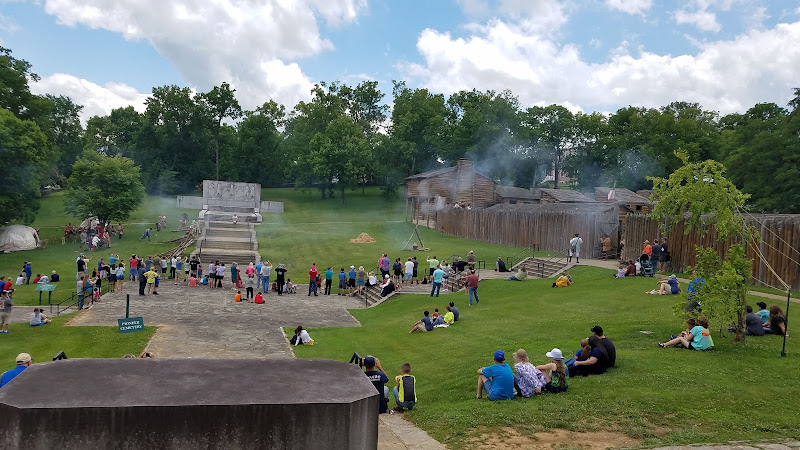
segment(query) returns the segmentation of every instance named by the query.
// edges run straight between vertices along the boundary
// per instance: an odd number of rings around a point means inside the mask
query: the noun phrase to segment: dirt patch
[[[555,449],[572,448],[591,450],[601,450],[614,447],[628,447],[641,444],[641,440],[629,437],[623,434],[606,431],[584,432],[577,432],[560,429],[534,433],[533,435],[524,435],[509,427],[502,429],[501,433],[493,432],[483,434],[467,441],[467,448],[475,448],[497,450],[520,449],[547,450]]]
[[[374,238],[372,238],[369,234],[365,233],[361,233],[356,239],[350,239],[351,244],[352,243],[374,243],[376,242]]]

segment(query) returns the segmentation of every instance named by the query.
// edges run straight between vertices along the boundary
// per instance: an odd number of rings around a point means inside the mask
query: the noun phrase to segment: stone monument
[[[232,220],[233,213],[237,215],[240,222],[261,223],[263,218],[260,213],[261,197],[261,184],[223,181],[203,180],[203,192],[202,209],[198,217],[207,222],[211,221],[228,222]]]
[[[0,448],[115,449],[216,449],[237,448],[326,449],[377,449],[379,394],[358,366],[330,360],[281,360],[137,359],[74,359],[33,364],[0,391],[0,415],[4,422],[0,430]],[[54,381],[64,388],[56,391],[41,389]],[[95,381],[87,384],[87,376]]]

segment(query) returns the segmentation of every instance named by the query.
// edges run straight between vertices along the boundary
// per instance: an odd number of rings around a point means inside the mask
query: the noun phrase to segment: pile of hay
[[[356,239],[350,239],[351,244],[352,243],[372,243],[376,242],[369,234],[365,233],[361,233]]]

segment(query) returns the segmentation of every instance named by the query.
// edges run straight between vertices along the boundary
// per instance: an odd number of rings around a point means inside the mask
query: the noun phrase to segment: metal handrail
[[[527,247],[522,248],[519,252],[512,256],[506,258],[506,264],[508,269],[512,269],[510,268],[514,265],[513,261],[521,255],[525,254],[530,250],[530,257],[535,259],[535,246]],[[520,261],[528,257],[526,256],[522,258],[521,257]]]

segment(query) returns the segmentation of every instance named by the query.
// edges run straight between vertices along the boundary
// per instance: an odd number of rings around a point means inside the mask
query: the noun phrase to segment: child
[[[254,301],[255,304],[263,304],[264,302],[262,294],[260,290],[255,296]]]
[[[157,291],[160,283],[160,276],[157,274],[155,278],[154,284],[153,295],[159,295]]]
[[[339,281],[338,287],[338,291],[337,295],[344,295],[343,292],[347,290],[347,286],[345,269],[341,267],[341,271],[338,275]]]
[[[441,315],[437,307],[434,312],[431,317],[431,318],[435,320],[437,318]]]
[[[197,277],[193,276],[192,275],[189,279],[189,286],[192,287],[198,286],[197,285],[198,281]]]
[[[412,370],[410,364],[407,362],[401,365],[401,374],[395,377],[396,385],[393,389],[393,392],[397,405],[393,410],[399,412],[404,412],[406,408],[411,411],[414,407],[417,400],[415,386],[415,377],[411,374]]]
[[[519,396],[526,398],[539,394],[546,384],[545,378],[541,371],[532,365],[529,361],[526,351],[523,349],[518,349],[513,355],[515,362],[514,369],[518,375],[515,378],[515,390]]]
[[[242,300],[242,296],[241,291],[237,291],[237,293],[234,298],[234,301],[237,302],[241,302]]]
[[[616,278],[624,278],[626,274],[626,269],[624,265],[620,265],[618,269],[617,275],[616,273],[614,276]]]

